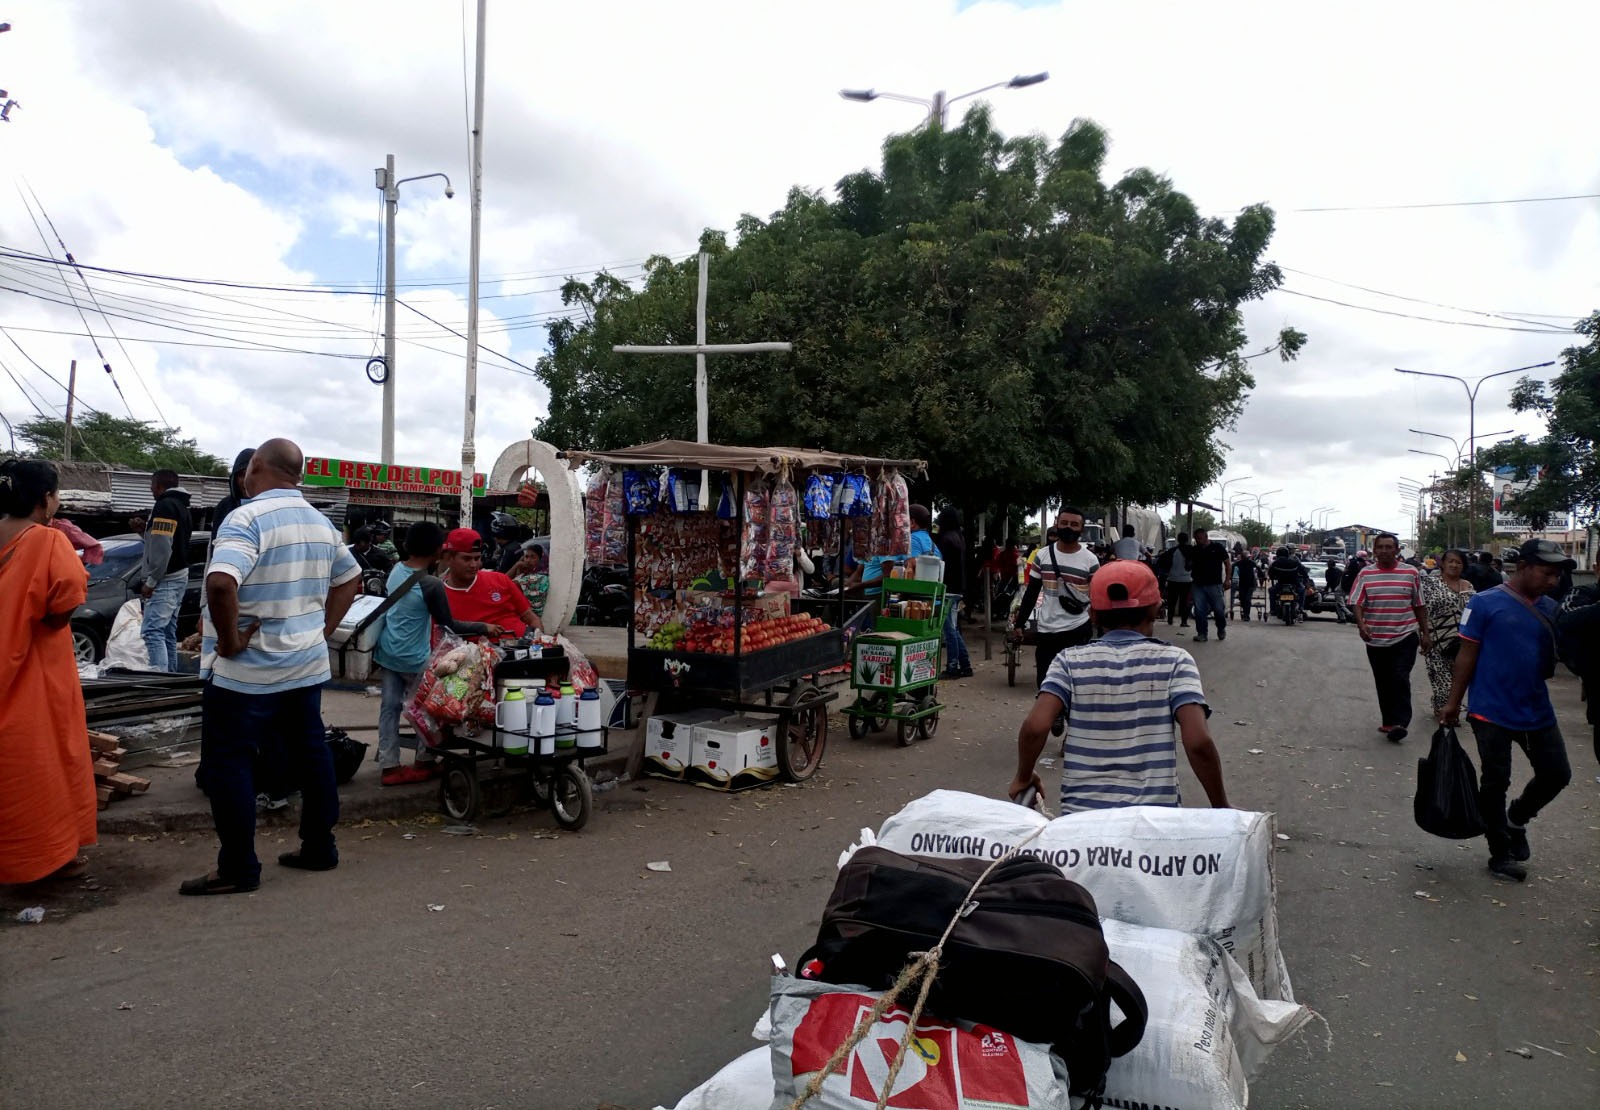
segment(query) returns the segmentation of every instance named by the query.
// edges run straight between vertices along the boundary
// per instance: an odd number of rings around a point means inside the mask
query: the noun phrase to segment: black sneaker
[[[1386,734],[1389,741],[1397,743],[1404,740],[1408,734],[1407,728],[1400,726],[1395,726]]]
[[[1526,880],[1527,874],[1526,867],[1509,856],[1492,857],[1488,864],[1488,869],[1497,878],[1509,881],[1522,882]]]
[[[1208,641],[1208,637],[1204,635],[1197,635],[1192,638],[1194,642],[1203,643]]]
[[[1217,638],[1220,642],[1226,640],[1226,632],[1225,628],[1218,627]]]
[[[1521,862],[1529,860],[1531,853],[1525,826],[1521,826],[1511,823],[1508,818],[1506,829],[1509,856],[1512,860]]]

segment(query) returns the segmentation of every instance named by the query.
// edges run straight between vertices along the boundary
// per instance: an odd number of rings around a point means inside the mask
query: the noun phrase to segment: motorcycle
[[[606,627],[626,627],[632,613],[632,593],[626,566],[591,566],[584,572],[573,620],[574,625]]]
[[[1276,615],[1287,625],[1294,625],[1298,620],[1302,620],[1301,599],[1295,584],[1287,582],[1276,582],[1271,589],[1276,608]]]

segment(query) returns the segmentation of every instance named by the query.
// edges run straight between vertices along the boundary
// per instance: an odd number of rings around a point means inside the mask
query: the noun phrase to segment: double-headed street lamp
[[[881,92],[874,89],[841,89],[838,94],[847,100],[869,102],[879,99],[888,99],[922,105],[927,111],[925,125],[931,127],[936,124],[942,129],[946,126],[948,105],[956,101],[972,97],[997,88],[1022,88],[1042,83],[1050,77],[1047,72],[1016,76],[1007,81],[996,83],[948,98],[944,90],[936,91],[931,99],[890,92]]]
[[[375,170],[376,186],[382,192],[385,209],[384,249],[385,255],[385,346],[383,375],[381,454],[380,461],[386,466],[394,464],[395,415],[396,268],[395,227],[400,184],[437,177],[445,180],[444,197],[453,198],[454,192],[447,174],[432,173],[396,180],[393,154],[386,156],[386,166]],[[470,489],[472,478],[469,474],[464,480]]]
[[[1412,376],[1423,376],[1455,381],[1462,385],[1469,399],[1469,431],[1467,456],[1473,468],[1477,466],[1475,422],[1475,406],[1478,390],[1484,382],[1497,377],[1555,366],[1554,360],[1496,372],[1482,376],[1472,383],[1460,376],[1431,372],[1424,372],[1395,368],[1396,372]],[[1474,479],[1469,489],[1469,547],[1475,547],[1475,514],[1477,483]]]

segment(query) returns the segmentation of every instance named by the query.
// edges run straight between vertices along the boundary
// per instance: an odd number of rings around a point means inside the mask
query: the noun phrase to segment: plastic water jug
[[[578,701],[576,722],[577,726],[577,746],[581,749],[597,750],[603,747],[603,736],[601,728],[601,706],[598,688],[584,689]]]
[[[526,734],[529,724],[529,706],[522,688],[513,688],[506,691],[502,700],[495,704],[496,744],[507,754],[525,754],[529,748]]]
[[[569,683],[563,683],[560,689],[560,696],[557,702],[556,730],[556,748],[561,749],[571,748],[576,743],[573,728],[576,724],[578,698],[575,688]]]
[[[557,710],[555,699],[547,692],[540,692],[532,707],[532,722],[530,730],[532,734],[535,754],[546,756],[553,755],[555,751],[555,729]]]

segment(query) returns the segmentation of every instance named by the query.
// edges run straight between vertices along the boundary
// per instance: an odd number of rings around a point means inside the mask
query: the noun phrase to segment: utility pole
[[[66,407],[64,421],[64,431],[62,461],[66,463],[72,463],[72,434],[75,398],[76,360],[70,362]]]
[[[382,390],[382,424],[380,460],[386,467],[393,465],[395,458],[395,415],[396,395],[395,368],[396,340],[396,263],[395,230],[398,201],[394,156],[390,153],[386,158],[383,187],[385,215],[384,233],[385,297],[384,378]]]
[[[476,450],[475,445],[479,308],[479,282],[482,206],[482,155],[485,88],[485,48],[486,0],[477,0],[476,63],[470,182],[471,216],[469,262],[469,289],[464,426],[461,474],[462,489],[460,527],[472,528]]]

